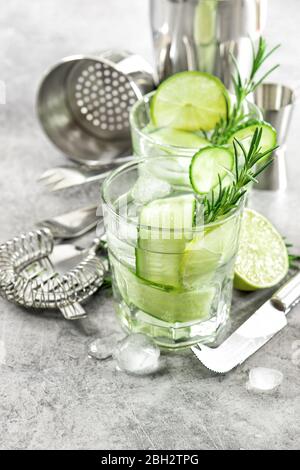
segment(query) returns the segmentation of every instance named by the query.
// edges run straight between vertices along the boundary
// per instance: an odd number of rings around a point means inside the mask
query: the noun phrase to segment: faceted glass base
[[[209,344],[215,342],[220,332],[226,325],[229,315],[229,308],[228,304],[219,305],[218,314],[206,321],[201,320],[187,323],[171,323],[162,321],[135,308],[129,308],[124,301],[116,305],[116,312],[122,327],[128,333],[142,333],[151,336],[159,346],[168,349],[176,349],[189,347],[199,342],[203,344]]]

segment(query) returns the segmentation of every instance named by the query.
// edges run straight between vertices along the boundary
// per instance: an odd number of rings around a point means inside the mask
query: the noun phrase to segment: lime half
[[[210,146],[202,149],[194,155],[190,167],[190,182],[195,192],[199,194],[205,194],[217,186],[220,178],[222,180],[232,172],[234,165],[234,156],[232,151],[226,147],[216,146]]]
[[[226,89],[219,79],[209,74],[196,71],[187,71],[178,73],[167,79],[159,86],[151,102],[151,117],[154,124],[158,127],[169,127],[189,131],[202,130],[207,131],[213,129],[222,117],[226,117],[226,100],[228,97]]]
[[[234,287],[240,290],[251,291],[270,287],[274,286],[284,278],[288,270],[288,255],[286,246],[281,236],[271,223],[263,216],[255,211],[250,209],[245,209],[242,221],[241,231],[238,254],[235,266],[235,270]]]

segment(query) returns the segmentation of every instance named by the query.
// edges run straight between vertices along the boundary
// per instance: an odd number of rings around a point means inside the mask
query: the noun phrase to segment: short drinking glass
[[[123,166],[110,175],[103,184],[102,195],[104,217],[113,282],[113,288],[117,314],[123,327],[129,332],[141,332],[151,336],[159,345],[169,348],[176,348],[188,346],[198,342],[213,342],[228,318],[231,303],[234,265],[237,249],[243,203],[222,219],[210,224],[204,224],[201,200],[196,197],[191,188],[188,173],[190,157],[176,156],[161,156],[137,160]]]

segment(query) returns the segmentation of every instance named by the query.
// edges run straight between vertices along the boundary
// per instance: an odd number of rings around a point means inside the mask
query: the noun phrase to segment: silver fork
[[[49,228],[53,236],[58,239],[70,239],[77,238],[85,234],[94,228],[95,228],[102,218],[101,211],[94,205],[83,207],[70,212],[43,220],[38,223],[37,227]]]
[[[106,178],[110,172],[118,167],[122,164],[131,161],[134,157],[130,156],[117,158],[112,162],[106,164],[102,164],[98,167],[94,169],[89,169],[82,166],[61,166],[50,169],[43,173],[41,177],[37,180],[48,187],[51,193],[53,192],[72,187],[79,186],[96,181],[100,181]]]

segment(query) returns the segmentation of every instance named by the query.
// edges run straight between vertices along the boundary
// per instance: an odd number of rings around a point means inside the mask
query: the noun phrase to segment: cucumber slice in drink
[[[199,194],[206,194],[217,186],[219,181],[219,177],[223,180],[226,176],[230,176],[234,166],[234,156],[232,151],[228,148],[220,146],[213,146],[209,147],[206,147],[197,152],[192,159],[190,166],[190,181],[195,192]]]
[[[182,148],[189,148],[197,150],[210,144],[204,137],[202,137],[196,133],[175,129],[169,128],[165,127],[166,128],[161,128],[150,133],[150,135],[153,140],[159,144],[164,144],[170,146]]]
[[[229,139],[229,143],[232,143],[235,138],[240,141],[244,146],[246,150],[248,150],[254,133],[257,128],[262,128],[262,134],[260,143],[262,152],[267,151],[267,150],[276,146],[277,133],[275,129],[269,124],[265,122],[260,121],[256,121],[249,124],[245,125],[232,134]]]
[[[171,253],[165,254],[146,251],[144,249],[136,248],[136,271],[140,278],[144,279],[157,285],[168,287],[179,288],[181,287],[180,276],[180,267],[182,254],[177,254]]]
[[[139,218],[139,238],[138,243],[140,247],[150,251],[165,253],[178,253],[182,252],[185,246],[185,240],[190,238],[193,227],[194,218],[196,205],[196,201],[193,193],[157,199],[144,206],[141,210]]]
[[[136,272],[139,277],[159,285],[178,288],[180,287],[180,260],[187,241],[191,239],[195,212],[196,202],[193,194],[184,195],[155,200],[142,208],[139,220],[140,226],[139,230],[138,245],[136,249]]]
[[[233,258],[237,251],[239,228],[239,221],[236,217],[204,230],[202,234],[196,235],[192,241],[187,244],[182,258],[181,271],[182,283],[184,287],[189,289],[200,288],[211,281],[215,275],[218,268],[227,263]]]
[[[151,108],[150,110],[153,123],[158,127],[171,127],[177,129],[188,131],[204,130],[207,131],[213,129],[220,119],[226,115],[228,95],[225,87],[219,79],[207,73],[195,71],[187,71],[178,73],[164,81],[158,88],[151,102]]]
[[[173,323],[179,322],[183,323],[205,318],[209,316],[211,307],[215,294],[215,288],[213,287],[191,291],[169,290],[158,286],[152,285],[136,276],[132,271],[117,261],[113,261],[112,264],[117,285],[120,291],[122,297],[128,305],[132,305],[146,313],[157,318],[162,321]]]

